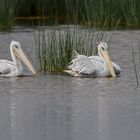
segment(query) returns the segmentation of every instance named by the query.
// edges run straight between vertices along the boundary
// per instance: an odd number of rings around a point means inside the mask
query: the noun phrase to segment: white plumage
[[[89,56],[81,55],[76,52],[74,53],[76,54],[75,57],[70,63],[68,67],[68,70],[63,70],[73,76],[80,77],[100,77],[111,76],[116,77],[116,75],[119,75],[121,71],[121,68],[110,60],[107,50],[108,44],[104,42],[100,42],[98,46],[98,55],[96,56]]]
[[[36,73],[33,67],[23,52],[21,48],[21,46],[19,42],[13,41],[12,40],[10,47],[11,54],[13,61],[11,61],[3,59],[0,60],[0,76],[10,77],[11,76],[20,76],[24,75],[23,71],[23,67],[22,66],[21,61],[25,63],[26,65],[33,74],[37,74]]]

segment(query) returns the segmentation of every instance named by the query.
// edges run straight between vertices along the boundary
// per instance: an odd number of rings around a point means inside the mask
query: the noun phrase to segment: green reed
[[[13,23],[13,17],[28,17],[32,16],[45,17],[44,23],[47,25],[66,24],[80,24],[88,26],[92,26],[98,28],[102,28],[103,25],[106,20],[106,26],[104,27],[111,28],[115,26],[117,21],[120,20],[119,26],[121,27],[125,27],[132,28],[140,27],[140,5],[139,0],[115,0],[117,1],[111,0],[58,0],[35,0],[37,1],[31,0],[26,1],[16,0],[4,0],[0,0],[0,29],[10,29]],[[36,21],[36,23],[41,23],[40,21]],[[30,20],[32,25],[32,20]]]
[[[138,21],[139,15],[135,13],[140,12],[138,6],[140,5],[137,0],[116,0],[118,1],[110,0],[89,0],[84,0],[84,5],[85,6],[81,7],[81,16],[83,20],[84,24],[89,24],[94,26],[95,27],[102,27],[104,23],[105,20],[107,20],[106,25],[106,27],[114,27],[116,24],[119,19],[120,21],[120,22],[119,26],[124,27],[130,27],[134,26],[137,27],[138,25]],[[137,3],[137,7],[136,5]]]
[[[120,4],[123,18],[122,19],[123,23],[125,23],[127,27],[131,27],[132,28],[138,26],[138,19],[137,12],[140,12],[140,11],[136,11],[138,10],[137,7],[139,4],[135,2],[138,0],[124,0],[122,1],[120,0]]]
[[[62,28],[60,27],[54,28],[50,31],[44,29],[35,32],[35,38],[36,50],[37,62],[38,70],[42,72],[47,72],[45,71],[52,72],[62,72],[65,68],[66,70],[67,66],[72,59],[74,54],[74,51],[77,51],[78,53],[88,55],[88,56],[91,55],[95,54],[96,50],[96,45],[97,41],[101,41],[102,37],[104,33],[102,32],[98,33],[100,32],[93,31],[86,29],[78,29],[81,28],[76,26],[74,27],[70,27],[69,26]]]
[[[11,29],[13,22],[12,7],[12,3],[11,2],[13,1],[9,0],[0,0],[0,30],[3,30],[1,31],[6,30],[7,30]]]
[[[45,23],[51,25],[58,23],[59,24],[80,24],[88,26],[99,27],[99,28],[103,26],[103,25],[106,20],[106,27],[108,28],[112,27],[111,28],[115,26],[117,21],[120,20],[120,22],[119,26],[122,27],[140,27],[140,4],[139,0],[35,0],[37,1],[31,0],[26,1],[15,0],[16,5],[18,5],[14,8],[14,12],[15,16],[42,16],[47,17]]]

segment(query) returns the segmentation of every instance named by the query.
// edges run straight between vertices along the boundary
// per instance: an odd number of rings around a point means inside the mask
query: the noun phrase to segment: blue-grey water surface
[[[135,59],[137,66],[138,77],[140,65],[139,60],[140,34],[140,30],[132,31],[124,30],[122,31],[116,31],[111,41],[109,50],[112,60],[122,67],[122,72],[120,77],[115,78],[76,78],[65,75],[45,74],[47,75],[39,74],[33,77],[29,76],[16,78],[0,78],[0,140],[140,140],[140,91],[139,86],[136,88],[137,83],[134,68],[131,46],[133,44]],[[0,33],[0,58],[4,58],[11,59],[9,47],[11,40],[18,40],[30,55],[34,58],[35,48],[33,30],[28,28],[26,29],[16,29],[12,32],[8,33]],[[111,34],[111,32],[107,32],[107,34]]]

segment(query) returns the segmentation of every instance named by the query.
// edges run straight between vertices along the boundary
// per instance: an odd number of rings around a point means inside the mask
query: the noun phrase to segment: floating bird
[[[70,63],[68,67],[68,70],[65,70],[63,71],[73,76],[78,77],[108,77],[110,76],[115,77],[120,74],[121,70],[121,68],[113,62],[112,62],[110,58],[107,50],[108,46],[106,42],[100,42],[97,47],[98,49],[98,55],[96,56],[88,56],[78,54],[75,50],[76,57],[75,55],[75,57]]]
[[[33,74],[36,74],[35,70],[32,65],[23,52],[21,47],[20,43],[16,41],[12,41],[10,46],[11,56],[13,60],[14,61],[11,61],[3,59],[0,60],[0,76],[10,77],[13,76],[22,76],[24,75],[23,71],[23,67],[21,61],[24,63],[25,63],[25,64]]]

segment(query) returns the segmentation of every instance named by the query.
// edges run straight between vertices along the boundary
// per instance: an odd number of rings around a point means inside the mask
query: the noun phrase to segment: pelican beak
[[[112,63],[112,61],[111,61],[107,50],[103,50],[105,51],[102,51],[102,54],[106,62],[110,72],[112,76],[112,77],[116,77],[116,76]]]
[[[15,48],[14,50],[15,56],[21,60],[29,69],[33,74],[36,74],[36,72],[32,65],[25,55],[21,48]]]

